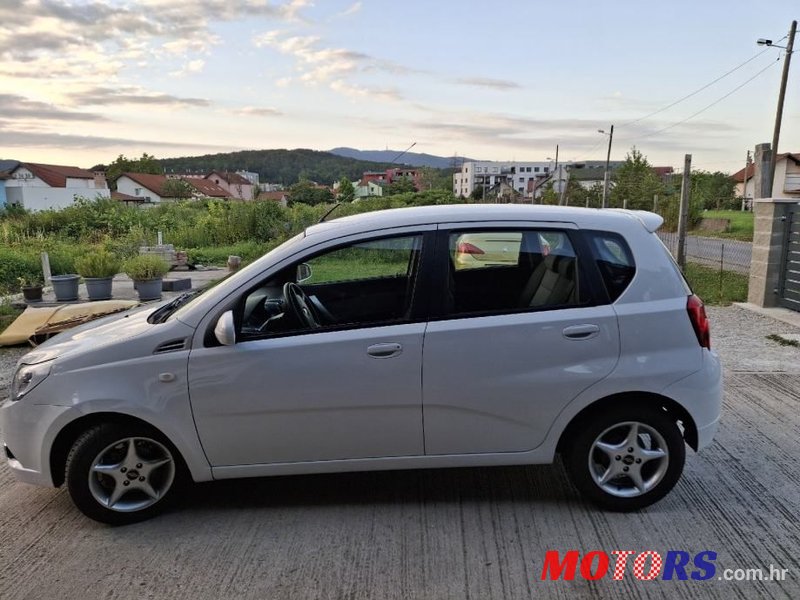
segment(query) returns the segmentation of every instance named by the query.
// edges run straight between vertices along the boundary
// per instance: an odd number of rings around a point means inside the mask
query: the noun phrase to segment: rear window
[[[626,289],[635,275],[636,269],[632,254],[627,244],[620,235],[609,232],[589,231],[588,235],[593,254],[610,300],[614,302]]]

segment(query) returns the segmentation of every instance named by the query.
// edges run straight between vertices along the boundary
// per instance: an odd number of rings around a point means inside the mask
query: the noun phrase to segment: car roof
[[[454,222],[529,221],[563,223],[572,223],[580,227],[616,230],[634,221],[645,227],[649,231],[655,231],[663,222],[663,218],[652,212],[615,209],[606,210],[561,206],[506,204],[447,204],[441,205],[402,208],[374,211],[338,218],[308,227],[305,232],[306,237],[327,233],[335,235],[410,226]]]

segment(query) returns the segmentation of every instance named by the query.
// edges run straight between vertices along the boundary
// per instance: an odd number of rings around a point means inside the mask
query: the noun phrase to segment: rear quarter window
[[[609,297],[612,303],[623,293],[633,279],[636,271],[635,263],[629,247],[622,236],[611,232],[589,231],[588,236],[594,259]]]

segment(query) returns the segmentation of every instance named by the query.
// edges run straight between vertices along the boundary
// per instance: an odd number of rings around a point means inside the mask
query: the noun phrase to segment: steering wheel
[[[303,326],[313,329],[319,328],[321,325],[311,306],[310,300],[300,286],[292,282],[287,282],[283,287],[283,294],[286,305],[289,309]]]

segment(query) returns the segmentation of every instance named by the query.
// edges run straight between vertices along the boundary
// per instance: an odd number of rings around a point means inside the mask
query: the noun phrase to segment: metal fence
[[[712,268],[748,275],[750,271],[752,244],[748,242],[719,238],[713,238],[688,235],[686,239],[685,254],[687,262],[691,262]],[[678,240],[678,232],[658,232],[659,237],[673,255],[677,258]]]

